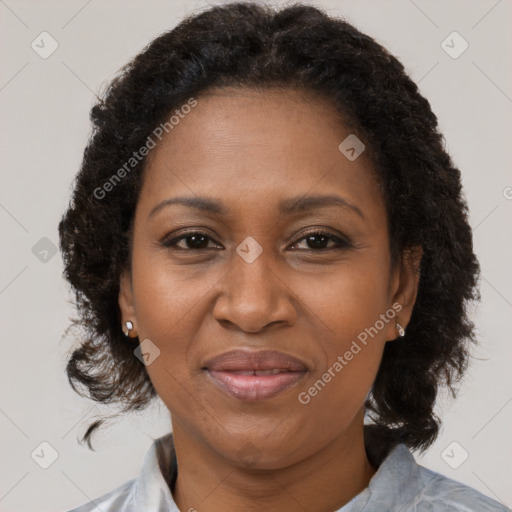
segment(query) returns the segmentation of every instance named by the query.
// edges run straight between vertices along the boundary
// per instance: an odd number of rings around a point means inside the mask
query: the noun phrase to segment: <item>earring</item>
[[[130,333],[133,329],[133,323],[130,321],[126,321],[125,323],[125,327],[123,330],[123,332],[126,337],[129,337]]]
[[[396,322],[396,328],[400,337],[404,337],[405,335],[405,330],[400,323]]]

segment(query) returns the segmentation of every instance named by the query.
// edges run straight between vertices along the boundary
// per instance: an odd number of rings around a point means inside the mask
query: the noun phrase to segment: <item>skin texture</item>
[[[123,319],[134,322],[133,336],[151,340],[162,353],[147,369],[154,387],[171,413],[179,471],[173,495],[179,509],[216,510],[331,511],[340,508],[365,487],[375,472],[365,455],[363,432],[364,402],[376,375],[386,341],[397,338],[396,320],[407,327],[417,293],[419,254],[391,266],[385,204],[369,160],[364,153],[352,163],[337,148],[352,131],[336,123],[328,104],[303,92],[287,90],[217,89],[197,98],[198,104],[151,153],[135,214],[131,269],[122,275],[119,302]],[[297,386],[269,399],[249,402],[235,399],[213,385],[203,367],[206,360],[232,349],[281,351],[303,360],[309,368]],[[366,328],[371,326],[397,302],[403,309],[305,406],[298,401],[299,392],[308,390]],[[329,206],[282,215],[278,210],[279,202],[293,197],[336,194],[359,209],[362,216],[349,207]],[[223,203],[227,213],[214,214],[175,204],[150,212],[161,202],[177,196],[207,196]],[[256,260],[248,264],[235,250],[250,235],[264,250]],[[331,238],[323,250],[303,238],[320,228],[351,243],[340,246]],[[199,251],[185,238],[168,248],[161,244],[186,231],[199,231],[208,237]],[[252,455],[250,463],[239,455],[248,450]]]

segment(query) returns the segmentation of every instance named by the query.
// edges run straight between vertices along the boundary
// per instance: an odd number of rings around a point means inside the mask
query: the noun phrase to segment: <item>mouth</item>
[[[297,385],[304,376],[308,369],[305,363],[297,358],[281,352],[269,351],[252,352],[237,350],[224,353],[208,361],[203,368],[213,384],[217,386],[220,390],[239,400],[256,401],[271,398]]]

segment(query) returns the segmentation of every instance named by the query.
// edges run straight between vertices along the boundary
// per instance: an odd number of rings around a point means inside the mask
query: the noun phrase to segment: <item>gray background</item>
[[[88,113],[96,94],[115,72],[156,35],[176,25],[183,15],[219,2],[189,1],[30,1],[0,0],[1,68],[0,72],[1,154],[0,228],[2,233],[0,286],[1,366],[0,440],[1,446],[0,511],[52,511],[68,509],[108,491],[136,475],[144,454],[154,438],[164,434],[171,428],[164,405],[157,404],[143,414],[120,419],[96,436],[96,453],[77,443],[77,437],[102,409],[74,395],[67,384],[63,367],[73,341],[61,338],[73,311],[68,288],[61,277],[62,265],[60,255],[51,253],[58,241],[57,226],[69,196],[71,180],[78,168],[89,131]],[[511,506],[510,472],[512,419],[511,352],[510,336],[512,300],[511,273],[512,192],[511,161],[511,1],[429,1],[425,0],[367,1],[328,0],[311,2],[347,19],[379,41],[401,59],[438,116],[449,152],[461,170],[470,208],[476,249],[482,265],[482,304],[471,313],[477,325],[480,343],[473,352],[473,362],[457,401],[441,396],[438,409],[444,420],[443,432],[426,456],[419,458],[424,465],[465,483]],[[60,46],[45,60],[30,46],[43,30],[49,32]],[[449,56],[440,44],[455,30],[470,44],[459,58]],[[47,470],[38,465],[51,462],[51,450],[39,444],[48,441],[59,456]],[[452,52],[461,48],[461,40],[447,39]]]

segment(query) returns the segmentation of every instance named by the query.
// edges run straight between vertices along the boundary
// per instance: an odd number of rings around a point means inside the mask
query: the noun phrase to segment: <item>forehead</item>
[[[341,192],[365,203],[378,202],[380,194],[370,161],[364,152],[352,162],[340,151],[339,144],[351,135],[351,130],[340,121],[340,117],[328,101],[305,91],[286,89],[273,89],[267,90],[226,88],[213,90],[196,98],[197,104],[185,114],[181,113],[179,120],[149,155],[141,201],[153,203],[167,199],[169,195],[203,195],[221,197],[232,203],[251,201],[269,207],[274,200],[308,192],[321,193]]]

